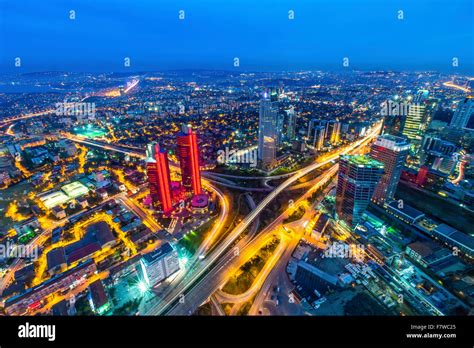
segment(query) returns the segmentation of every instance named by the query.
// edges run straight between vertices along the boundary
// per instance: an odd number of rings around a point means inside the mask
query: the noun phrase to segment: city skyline
[[[226,1],[208,0],[64,1],[0,0],[0,319],[5,321],[5,343],[10,344],[10,330],[20,343],[48,327],[42,338],[62,344],[84,330],[73,343],[88,341],[93,333],[95,343],[136,342],[227,342],[229,330],[236,334],[230,341],[249,341],[247,329],[257,330],[263,342],[364,343],[376,341],[459,343],[471,336],[465,325],[474,314],[474,58],[473,32],[474,2],[466,0],[377,0]],[[297,328],[296,334],[269,335],[248,316],[263,322],[272,316],[271,333]],[[208,317],[241,317],[238,325],[218,318],[204,319]],[[104,330],[112,319],[112,336]],[[189,317],[180,326],[178,317]]]

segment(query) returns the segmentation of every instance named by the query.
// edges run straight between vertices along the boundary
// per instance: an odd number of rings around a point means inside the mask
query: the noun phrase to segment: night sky
[[[410,70],[432,70],[469,73],[474,72],[474,0],[218,0],[56,0],[52,1],[26,0],[0,0],[0,72],[19,72],[58,70],[65,71],[125,71],[124,58],[129,57],[131,61],[130,71],[205,68],[233,70],[235,57],[240,58],[240,69],[266,71],[317,69],[328,70],[342,69],[342,58],[348,56],[351,69]],[[20,57],[22,65],[20,69],[14,67],[14,57]],[[459,57],[459,67],[453,70],[452,57]],[[69,19],[69,10],[75,10],[76,20]],[[399,10],[404,10],[404,20],[397,19]],[[179,10],[184,10],[185,20],[179,20]],[[290,9],[294,11],[294,20],[288,19]]]

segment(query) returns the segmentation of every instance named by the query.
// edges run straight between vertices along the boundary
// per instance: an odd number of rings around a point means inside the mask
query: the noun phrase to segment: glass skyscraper
[[[382,163],[371,158],[367,155],[342,155],[340,158],[336,194],[336,210],[337,218],[343,220],[349,227],[354,227],[358,224],[372,197],[376,187],[384,171],[384,167]]]
[[[460,102],[454,114],[450,123],[450,126],[456,128],[465,128],[469,122],[470,118],[474,112],[474,97],[469,96]]]
[[[291,142],[295,139],[296,125],[296,114],[293,106],[292,105],[289,109],[285,110],[288,118],[287,129],[286,136],[287,134],[287,141]]]
[[[278,138],[277,134],[278,112],[278,95],[276,90],[271,90],[270,92],[266,91],[263,95],[263,97],[260,102],[259,121],[259,132],[258,155],[259,162],[262,168],[268,169],[273,167],[276,160],[276,150]]]
[[[384,164],[384,173],[375,189],[372,199],[375,202],[382,205],[386,202],[392,200],[394,196],[400,177],[402,169],[408,154],[410,147],[409,143],[403,138],[387,134],[379,136],[376,142],[371,146],[370,155],[371,158]]]
[[[431,120],[431,114],[433,110],[432,105],[428,105],[429,91],[425,90],[419,90],[417,94],[413,97],[413,102],[409,104],[408,114],[404,122],[402,134],[404,136],[409,140],[411,144],[415,145],[416,147],[420,145],[425,132],[428,127]]]

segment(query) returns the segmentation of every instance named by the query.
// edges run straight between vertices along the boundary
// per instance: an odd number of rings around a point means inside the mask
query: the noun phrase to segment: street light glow
[[[141,294],[145,294],[148,290],[148,284],[145,282],[144,281],[140,281],[138,284],[138,288]]]

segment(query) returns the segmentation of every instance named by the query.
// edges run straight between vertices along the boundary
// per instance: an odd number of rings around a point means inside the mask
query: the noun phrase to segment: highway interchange
[[[289,216],[291,209],[288,209],[257,235],[258,215],[281,193],[294,185],[298,180],[319,168],[330,163],[336,163],[339,155],[350,153],[359,147],[366,144],[379,134],[381,127],[379,123],[372,127],[371,131],[363,138],[331,154],[327,154],[317,161],[295,172],[265,177],[249,177],[203,172],[204,184],[209,190],[215,192],[220,202],[221,210],[218,218],[212,229],[195,254],[181,272],[168,285],[165,289],[160,291],[156,301],[147,308],[145,315],[190,315],[204,302],[223,285],[229,275],[230,270],[237,268],[248,260],[250,254],[256,251],[263,241],[267,241],[269,236],[282,225],[282,221]],[[245,189],[245,187],[226,183],[225,179],[248,179],[252,180],[263,179],[286,179],[271,191],[264,189],[268,193],[262,201],[243,219],[216,245],[213,245],[221,233],[229,213],[229,201],[222,191],[218,189],[217,184],[223,184],[238,189]],[[104,150],[113,151],[144,159],[145,154],[137,149],[94,141],[67,133],[62,133],[61,136],[83,145],[97,147]],[[270,264],[264,268],[263,272],[247,295],[243,295],[242,299],[247,299],[261,288],[267,275],[271,273],[279,259],[276,255]],[[297,202],[306,198],[321,183],[333,176],[338,164],[334,164],[320,176],[310,181],[311,187]],[[147,214],[143,214],[133,201],[127,200],[123,194],[119,199],[126,207],[132,210],[137,214],[154,230],[159,227]],[[280,245],[274,254],[280,256],[287,251],[290,243],[294,249],[296,238],[280,235]],[[174,163],[170,163],[172,170],[176,170],[178,166]],[[250,233],[243,233],[252,226]]]

